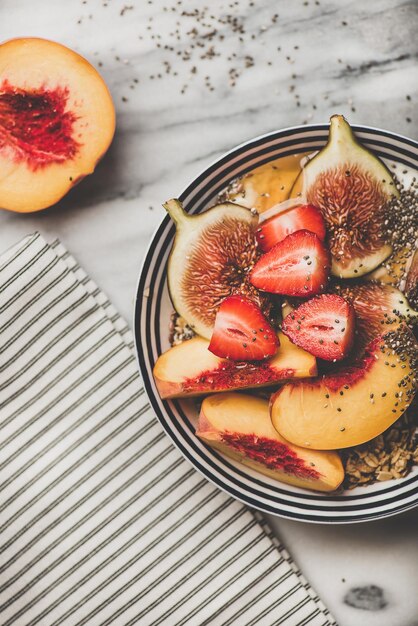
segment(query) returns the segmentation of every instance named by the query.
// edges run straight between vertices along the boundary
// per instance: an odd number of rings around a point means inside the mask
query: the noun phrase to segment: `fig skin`
[[[318,207],[321,211],[327,226],[329,245],[332,257],[332,273],[341,278],[359,277],[373,270],[389,256],[392,250],[390,242],[386,241],[384,224],[388,202],[394,196],[399,195],[390,172],[380,160],[357,141],[347,121],[340,115],[333,115],[331,119],[328,143],[321,151],[308,161],[303,170],[303,195],[306,201]]]

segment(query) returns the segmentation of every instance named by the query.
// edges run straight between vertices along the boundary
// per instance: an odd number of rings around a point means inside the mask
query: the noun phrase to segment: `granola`
[[[343,485],[347,490],[355,487],[404,477],[409,473],[413,465],[418,464],[417,430],[417,405],[415,403],[393,426],[377,437],[364,444],[351,448],[342,451],[342,457],[345,468],[345,479]]]

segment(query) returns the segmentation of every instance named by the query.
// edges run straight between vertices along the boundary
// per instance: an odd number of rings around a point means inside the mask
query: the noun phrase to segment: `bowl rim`
[[[142,356],[142,351],[140,347],[140,324],[142,309],[142,293],[140,289],[146,264],[155,240],[171,221],[169,216],[165,215],[154,230],[142,259],[135,289],[133,315],[133,330],[135,355],[144,388],[151,406],[156,416],[167,436],[186,461],[191,464],[197,472],[212,484],[229,496],[239,501],[247,506],[251,506],[245,498],[216,482],[211,475],[204,472],[199,467],[182,448],[179,442],[175,439],[159,416],[160,409],[155,402],[154,392],[150,387],[147,380],[149,373],[147,366]],[[281,128],[248,139],[234,146],[204,166],[196,176],[192,179],[178,196],[180,201],[184,201],[195,187],[206,177],[208,171],[217,166],[227,163],[232,155],[236,155],[240,150],[266,142],[269,138],[290,136],[299,131],[325,131],[329,129],[330,123],[322,124],[303,124]],[[396,516],[418,507],[418,496],[414,501],[406,503],[395,510],[377,511],[364,517],[360,515],[353,519],[320,519],[298,518],[276,511],[269,512],[260,506],[259,510],[262,514],[266,513],[296,522],[326,525],[356,524],[377,521],[387,518]],[[372,126],[356,124],[349,124],[354,132],[365,132],[390,139],[399,140],[418,150],[418,141],[404,135]],[[391,491],[396,491],[399,478],[395,479]]]

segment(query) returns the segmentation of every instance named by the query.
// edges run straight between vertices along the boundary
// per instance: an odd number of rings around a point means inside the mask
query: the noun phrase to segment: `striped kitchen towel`
[[[9,625],[167,625],[303,625],[324,626],[336,623],[259,515],[218,490],[199,475],[174,448],[150,410],[137,369],[130,330],[110,303],[58,241],[50,245],[37,233],[26,238],[0,258],[0,624]]]

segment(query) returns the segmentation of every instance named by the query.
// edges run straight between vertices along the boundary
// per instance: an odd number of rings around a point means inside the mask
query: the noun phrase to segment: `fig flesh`
[[[188,215],[178,200],[170,200],[164,205],[176,225],[176,234],[167,269],[169,291],[176,311],[183,317],[195,333],[207,339],[211,337],[217,311],[221,303],[227,296],[238,293],[247,296],[266,312],[266,301],[249,282],[247,277],[259,255],[256,239],[256,230],[258,223],[258,215],[247,208],[227,202],[217,205],[199,215]]]
[[[389,256],[392,250],[390,242],[386,240],[384,224],[388,202],[394,196],[399,195],[392,176],[382,161],[362,146],[355,137],[348,123],[342,115],[335,115],[331,117],[328,143],[319,153],[307,162],[303,170],[303,198],[320,209],[326,223],[332,260],[332,273],[341,278],[359,277],[373,270]]]

